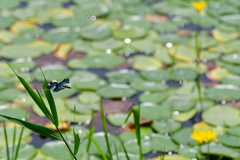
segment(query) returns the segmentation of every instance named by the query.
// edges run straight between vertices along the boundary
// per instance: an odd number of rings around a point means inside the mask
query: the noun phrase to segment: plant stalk
[[[74,159],[75,160],[77,160],[76,156],[74,155],[70,147],[61,133],[58,127],[55,128],[58,130],[58,131],[61,137],[68,149],[72,155]]]

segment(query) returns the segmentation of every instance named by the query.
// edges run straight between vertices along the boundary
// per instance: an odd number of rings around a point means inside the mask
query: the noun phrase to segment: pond
[[[15,74],[13,70],[26,81],[33,90],[39,89],[39,95],[43,98],[36,102],[48,105],[49,99],[44,92],[53,96],[58,113],[59,127],[70,147],[74,147],[74,141],[73,131],[78,134],[80,141],[80,148],[76,155],[77,159],[99,160],[103,159],[136,160],[146,159],[150,160],[161,159],[171,160],[206,159],[240,159],[240,133],[240,38],[240,0],[217,0],[195,1],[173,0],[53,0],[0,0],[0,69],[0,159],[7,159],[10,150],[10,158],[16,151],[21,128],[4,116],[15,118],[18,123],[22,120],[39,125],[35,131],[44,126],[54,130],[43,130],[52,134],[42,136],[25,128],[22,135],[18,159],[65,160],[73,159],[63,141],[54,141],[58,135],[57,130],[47,117],[28,93]],[[104,112],[108,133],[104,134],[104,122],[102,118],[101,105]],[[54,84],[52,88],[47,88],[50,83]],[[55,112],[49,107],[51,115]],[[6,131],[8,136],[8,145],[6,141]],[[105,139],[108,135],[109,146]],[[45,81],[49,83],[42,87]]]

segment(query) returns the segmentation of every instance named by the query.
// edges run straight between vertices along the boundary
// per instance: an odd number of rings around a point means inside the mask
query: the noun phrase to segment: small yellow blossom
[[[192,136],[191,134],[191,138],[192,138],[200,143],[206,142],[207,143],[213,140],[219,133],[220,132],[215,132],[214,134],[210,128],[209,130],[201,131],[195,131],[194,129]]]
[[[202,12],[206,5],[207,5],[206,1],[194,1],[192,4],[196,11],[201,12]]]

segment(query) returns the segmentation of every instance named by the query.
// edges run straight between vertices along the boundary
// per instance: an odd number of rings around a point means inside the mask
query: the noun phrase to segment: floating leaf
[[[231,127],[236,126],[240,124],[239,110],[235,108],[227,106],[216,106],[208,109],[203,112],[202,117],[204,121],[212,125],[219,126],[229,126]]]
[[[151,142],[153,149],[153,150],[158,151],[164,152],[169,151],[173,151],[177,149],[178,149],[178,145],[174,143],[171,139],[171,137],[158,134],[152,134],[151,138]]]
[[[152,126],[154,130],[158,132],[159,133],[163,134],[169,132],[173,132],[181,128],[181,123],[179,122],[177,122],[171,119],[167,119],[169,120],[153,121],[153,122]]]
[[[133,68],[140,70],[153,69],[157,69],[162,67],[162,63],[158,60],[152,57],[139,55],[137,56],[135,56],[132,58],[128,60],[133,63]]]

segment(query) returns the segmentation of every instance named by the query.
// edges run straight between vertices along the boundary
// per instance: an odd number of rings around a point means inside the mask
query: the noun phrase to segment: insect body
[[[54,80],[50,82],[47,88],[47,89],[51,89],[54,88],[53,91],[56,92],[57,92],[66,88],[67,88],[71,89],[72,88],[68,86],[69,82],[69,78],[65,78],[67,79],[62,80],[64,81],[58,82]]]

